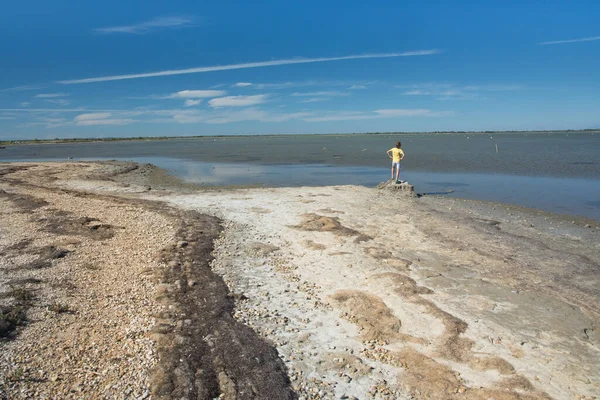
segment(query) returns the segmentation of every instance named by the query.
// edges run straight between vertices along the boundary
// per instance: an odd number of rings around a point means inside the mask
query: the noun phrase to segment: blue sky
[[[600,128],[600,1],[379,1],[375,2],[335,1],[270,2],[124,1],[43,1],[4,2],[0,18],[0,139],[284,133],[325,133],[391,131],[578,129]]]

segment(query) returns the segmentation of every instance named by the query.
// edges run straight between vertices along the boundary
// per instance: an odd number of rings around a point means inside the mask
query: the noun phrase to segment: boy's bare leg
[[[391,172],[391,178],[393,181],[394,177],[394,167],[395,169],[394,165],[392,165]]]
[[[400,168],[396,167],[396,183],[399,179]]]

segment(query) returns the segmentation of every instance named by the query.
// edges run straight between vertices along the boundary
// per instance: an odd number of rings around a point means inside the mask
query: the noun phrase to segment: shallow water
[[[456,197],[504,202],[560,213],[586,216],[600,220],[600,134],[569,133],[558,134],[489,134],[313,135],[200,138],[151,141],[106,142],[10,146],[0,152],[1,161],[63,160],[72,157],[76,160],[119,159],[155,164],[186,180],[208,185],[244,185],[287,186],[352,184],[374,186],[388,178],[390,161],[384,153],[399,139],[406,154],[401,179],[410,181],[419,193],[437,194]]]

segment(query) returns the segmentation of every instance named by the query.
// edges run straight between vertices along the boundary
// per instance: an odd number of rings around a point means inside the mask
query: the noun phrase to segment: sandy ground
[[[178,183],[151,167],[114,168],[114,174],[106,174],[107,165],[78,163],[79,169],[63,165],[38,165],[6,176],[26,182],[52,171],[53,180],[38,180],[34,185],[94,196],[116,196],[149,211],[138,199],[177,211],[169,217],[200,229],[211,221],[186,219],[178,214],[188,211],[217,218],[219,227],[210,261],[211,271],[226,284],[232,304],[211,325],[182,336],[193,342],[200,331],[205,348],[197,347],[197,352],[214,350],[213,342],[243,344],[229,356],[233,358],[246,347],[255,349],[251,359],[273,352],[279,356],[257,365],[270,364],[270,379],[281,392],[265,396],[256,382],[244,383],[245,377],[263,373],[246,366],[237,372],[222,363],[229,353],[203,361],[212,365],[220,396],[226,398],[537,399],[597,399],[600,395],[600,234],[600,223],[497,204],[431,197],[413,197],[387,190],[350,186],[261,189],[227,189],[201,190]],[[160,351],[160,342],[148,327],[146,337],[157,355],[146,381],[136,388],[138,393],[174,398],[164,385],[151,385],[159,369],[165,375],[178,366]],[[159,228],[165,239],[154,242],[155,250],[184,247],[172,221],[171,230]],[[27,339],[38,322],[32,322],[18,330],[15,338],[0,345],[9,352]],[[185,321],[199,307],[187,303],[206,295],[190,292],[188,298],[172,296],[169,305],[188,309]],[[243,332],[230,337],[220,333],[224,314],[233,316],[230,331]],[[191,286],[218,286],[218,279],[200,276]],[[150,321],[161,308],[160,302],[140,315]],[[170,292],[182,291],[181,279],[170,280]],[[2,246],[9,247],[17,243],[2,230]],[[5,192],[24,191],[23,183],[14,182]],[[162,257],[164,271],[175,267]],[[15,229],[11,234],[26,237],[28,233]],[[162,291],[159,283],[145,291]],[[209,364],[196,364],[196,374]],[[49,197],[38,187],[38,198]],[[34,384],[20,382],[19,390]],[[235,324],[251,328],[248,333]],[[143,263],[161,262],[155,258]]]

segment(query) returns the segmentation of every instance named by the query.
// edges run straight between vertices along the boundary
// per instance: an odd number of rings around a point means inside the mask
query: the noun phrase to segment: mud
[[[55,214],[49,217],[42,218],[38,221],[43,225],[42,229],[47,232],[58,235],[79,236],[83,236],[91,238],[95,240],[105,240],[113,237],[115,227],[101,222],[98,218],[73,216],[69,213],[63,213],[59,214]]]
[[[234,301],[222,279],[211,271],[210,264],[213,242],[220,232],[220,221],[216,218],[193,212],[188,212],[181,215],[182,225],[178,233],[179,245],[166,249],[162,256],[170,267],[165,273],[164,280],[171,283],[171,288],[166,296],[177,305],[177,311],[168,317],[180,319],[182,323],[178,327],[159,325],[159,350],[161,363],[153,373],[152,393],[159,399],[201,398],[206,399],[217,398],[222,392],[228,399],[267,399],[292,399],[297,398],[290,386],[285,366],[278,356],[277,351],[261,338],[250,328],[233,319]],[[259,251],[264,250],[265,246],[258,246]]]
[[[342,225],[337,217],[328,217],[312,213],[302,214],[303,221],[294,228],[307,231],[330,232],[339,236],[356,236],[354,241],[357,243],[367,241],[373,238],[353,229],[348,228]]]
[[[394,316],[389,308],[377,297],[364,292],[353,290],[340,291],[331,296],[331,300],[347,313],[349,320],[356,323],[360,328],[361,337],[366,341],[375,340],[384,342],[402,337],[400,330],[402,325],[400,320]]]
[[[10,193],[0,189],[0,199],[4,198],[9,200],[24,213],[30,213],[34,210],[48,205],[48,203],[42,199],[33,196],[14,193]]]

